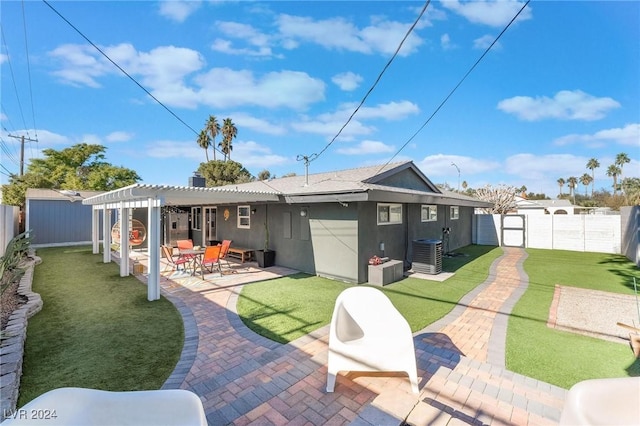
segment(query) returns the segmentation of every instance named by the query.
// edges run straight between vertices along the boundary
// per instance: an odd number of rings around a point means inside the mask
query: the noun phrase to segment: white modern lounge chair
[[[405,318],[401,315],[382,291],[369,287],[353,287],[343,291],[336,300],[330,328],[328,359],[327,392],[333,392],[338,371],[395,372],[404,372],[408,374],[413,393],[418,393],[418,386],[415,350],[411,330]]]
[[[116,392],[79,388],[60,388],[45,393],[14,412],[3,422],[1,426],[42,425],[72,425],[95,426],[138,425],[206,426],[207,422],[202,403],[197,395],[187,390],[163,390]]]
[[[567,394],[559,425],[640,425],[640,377],[594,379],[582,381],[572,386]]]

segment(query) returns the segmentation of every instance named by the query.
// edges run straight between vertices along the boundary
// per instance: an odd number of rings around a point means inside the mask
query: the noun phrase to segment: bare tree
[[[506,214],[516,208],[516,203],[515,199],[518,189],[512,186],[502,185],[495,187],[487,185],[484,187],[476,190],[476,197],[481,200],[486,202],[493,203],[493,207],[483,209],[485,213],[498,214]]]

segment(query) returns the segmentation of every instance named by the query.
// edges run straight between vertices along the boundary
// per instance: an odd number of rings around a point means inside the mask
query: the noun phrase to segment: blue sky
[[[3,1],[0,5],[2,28],[1,85],[2,153],[1,183],[18,170],[19,141],[8,134],[38,138],[24,148],[26,160],[39,157],[41,148],[61,149],[80,142],[104,144],[108,162],[135,169],[145,183],[184,185],[206,155],[194,142],[209,115],[232,118],[239,131],[231,156],[255,175],[265,168],[277,176],[292,172],[304,175],[304,164],[295,157],[322,153],[308,167],[311,173],[412,159],[433,182],[456,186],[459,178],[475,188],[488,184],[525,185],[529,191],[558,194],[557,178],[584,175],[589,158],[597,158],[602,166],[596,170],[596,188],[611,188],[612,180],[604,174],[619,152],[626,152],[633,161],[623,167],[623,176],[640,176],[640,2],[532,1],[428,124],[411,139],[523,5],[520,1],[433,1],[362,107],[338,138],[327,148],[381,72],[422,9],[423,2],[379,1],[231,1],[154,2],[150,1],[53,1],[49,4],[188,125],[182,123],[140,89],[42,1]]]

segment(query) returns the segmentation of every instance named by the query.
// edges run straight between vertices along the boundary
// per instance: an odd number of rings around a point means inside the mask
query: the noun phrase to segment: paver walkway
[[[243,325],[235,311],[237,296],[242,284],[238,277],[225,278],[215,283],[189,280],[162,280],[163,293],[175,303],[185,319],[186,341],[181,360],[164,387],[189,389],[198,394],[203,402],[209,423],[213,425],[326,425],[399,425],[405,422],[416,425],[450,424],[532,425],[557,424],[566,394],[566,390],[505,370],[504,365],[504,347],[507,315],[526,287],[526,277],[521,267],[525,254],[524,250],[509,248],[493,263],[488,280],[462,299],[450,314],[414,336],[421,390],[419,395],[412,395],[407,377],[379,374],[349,374],[338,376],[335,393],[325,393],[328,325],[287,345],[281,345],[258,336]],[[293,272],[282,268],[269,268],[275,277]]]

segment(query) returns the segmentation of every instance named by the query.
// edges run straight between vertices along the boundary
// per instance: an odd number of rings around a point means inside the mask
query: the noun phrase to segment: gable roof
[[[443,192],[432,183],[411,160],[383,165],[378,165],[306,175],[301,175],[220,187],[239,190],[259,191],[269,190],[280,193],[287,203],[370,201],[376,201],[448,204],[453,204],[477,207],[490,207],[488,203],[463,195],[447,191]]]
[[[405,170],[410,170],[418,176],[423,182],[424,187],[433,192],[441,192],[411,161],[378,165],[342,170],[305,175],[298,175],[263,181],[255,181],[247,183],[227,185],[219,188],[234,188],[238,190],[263,191],[275,191],[285,196],[354,193],[367,191],[371,184],[377,184]]]
[[[24,197],[29,200],[58,200],[73,201],[80,200],[98,195],[103,193],[106,191],[94,191],[82,190],[78,191],[70,190],[60,190],[36,188],[28,188]]]

